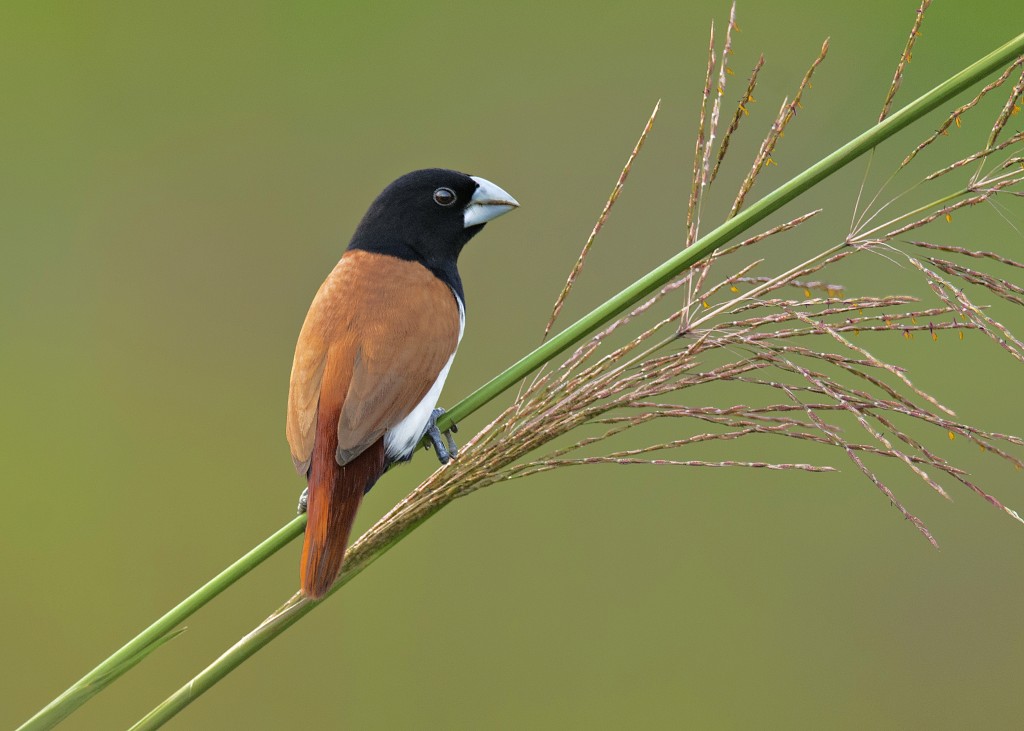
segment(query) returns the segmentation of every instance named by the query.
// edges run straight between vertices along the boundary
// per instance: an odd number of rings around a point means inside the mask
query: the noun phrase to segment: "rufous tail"
[[[308,515],[300,568],[301,589],[304,594],[313,599],[320,599],[327,593],[337,577],[343,561],[351,529],[363,495],[384,472],[384,448],[383,437],[345,465],[339,465],[335,458],[337,442],[337,414],[331,415],[320,413],[318,417],[316,440],[308,475]]]

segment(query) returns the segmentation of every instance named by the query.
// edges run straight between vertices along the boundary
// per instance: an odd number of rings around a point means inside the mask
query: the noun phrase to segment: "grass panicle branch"
[[[712,21],[710,33],[705,79],[701,101],[700,111],[695,142],[695,147],[691,179],[691,189],[688,202],[686,222],[686,240],[690,245],[695,241],[698,224],[700,196],[701,196],[702,162],[705,156],[704,152],[707,145],[706,135],[707,119],[707,111],[712,89],[711,85],[715,59],[715,27]]]
[[[968,111],[977,106],[988,93],[1002,86],[1016,68],[1024,64],[1024,55],[1014,61],[997,79],[982,88],[973,99],[953,110],[935,132],[915,147],[905,158],[900,165],[899,169],[905,167],[924,149],[941,137],[947,134],[950,127],[955,124],[958,129],[961,125],[961,117]],[[994,140],[994,134],[989,136]]]
[[[581,272],[588,254],[592,247],[597,235],[606,222],[612,208],[621,193],[633,164],[653,126],[662,101],[658,100],[636,144],[630,154],[587,240],[584,245],[578,258],[568,277],[566,284],[556,299],[552,312],[543,334],[544,339],[548,336],[574,283]]]
[[[803,77],[792,100],[785,99],[777,116],[762,143],[749,172],[741,185],[730,211],[730,216],[735,216],[742,207],[760,172],[766,166],[775,164],[773,156],[775,148],[790,122],[802,107],[802,96],[810,86],[813,75],[828,53],[829,39],[825,39],[819,53]]]
[[[908,37],[907,42],[898,62],[891,84],[886,96],[878,121],[884,120],[889,113],[892,103],[901,84],[906,67],[911,62],[914,44],[919,36],[925,14],[931,4],[932,0],[923,0],[916,12],[915,20]]]
[[[1024,93],[1024,71],[1022,71],[1017,82],[1013,88],[1003,108],[994,123],[986,144],[986,149],[992,148],[1001,132],[1005,127],[1011,116],[1020,112],[1021,98]],[[1008,70],[1008,72],[1015,68],[1017,64],[1024,63],[1024,57],[1018,59],[1016,64]]]
[[[729,125],[722,139],[713,169],[709,177],[709,186],[717,177],[721,163],[727,153],[732,136],[736,133],[743,118],[749,115],[749,105],[755,102],[753,95],[756,86],[758,75],[765,62],[764,54],[761,54],[748,79],[748,84],[737,105]]]

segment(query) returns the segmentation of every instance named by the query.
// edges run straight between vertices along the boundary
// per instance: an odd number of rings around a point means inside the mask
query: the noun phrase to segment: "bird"
[[[443,464],[455,453],[455,445],[449,433],[444,444],[435,422],[443,410],[435,408],[465,328],[465,296],[457,262],[463,247],[493,219],[520,206],[505,190],[484,178],[442,168],[412,171],[388,184],[367,209],[340,260],[317,291],[299,333],[290,376],[286,431],[294,466],[308,483],[303,495],[307,517],[300,567],[301,593],[313,601],[324,598],[340,571],[354,519],[363,497],[391,465],[408,460],[426,434]]]

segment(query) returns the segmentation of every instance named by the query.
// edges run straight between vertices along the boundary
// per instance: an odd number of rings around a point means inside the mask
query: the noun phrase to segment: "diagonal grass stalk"
[[[438,423],[441,429],[468,416],[526,376],[577,343],[711,253],[866,152],[1024,53],[1024,34],[1020,34],[874,126],[755,203],[626,288],[496,376],[453,407]],[[36,731],[53,727],[172,636],[173,628],[303,532],[306,516],[298,516],[222,572],[83,677],[19,728],[23,731]],[[243,638],[197,676],[134,726],[139,730],[157,728],[317,605],[294,596],[267,620]],[[405,512],[392,511],[352,547],[333,593],[441,508],[445,502],[424,502],[405,506]]]

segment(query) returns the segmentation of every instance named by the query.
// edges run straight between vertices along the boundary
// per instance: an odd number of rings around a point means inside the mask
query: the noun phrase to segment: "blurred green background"
[[[0,727],[18,724],[156,617],[291,517],[300,487],[284,439],[284,410],[293,344],[309,302],[371,199],[393,177],[417,167],[442,165],[484,175],[517,196],[523,209],[491,225],[463,255],[469,326],[441,403],[452,404],[536,344],[555,296],[656,99],[664,98],[663,112],[562,319],[564,325],[679,249],[709,24],[727,19],[726,3],[292,3],[54,4],[7,2],[0,9],[0,157],[0,369],[5,510],[0,513],[0,573],[3,577]],[[906,472],[887,473],[903,502],[928,523],[943,547],[934,551],[838,453],[839,475],[633,468],[577,468],[486,490],[449,508],[169,724],[182,729],[380,728],[1019,727],[1024,528],[960,487],[948,503]],[[833,47],[755,195],[763,194],[874,122],[918,4],[874,1],[853,4],[741,3],[728,101],[736,100],[759,51],[767,58],[754,106],[719,192],[727,199],[784,95],[790,95],[827,35]],[[189,621],[187,631],[66,721],[67,729],[124,728],[211,661],[296,589],[299,544],[294,543]],[[1020,432],[1020,370],[977,334],[967,340],[875,338],[872,350],[910,366],[917,385],[941,395],[966,420],[997,431]],[[897,107],[1019,32],[1019,3],[936,4],[927,19]],[[774,248],[783,265],[844,235],[864,164],[857,164],[782,214],[825,206],[823,218]],[[934,239],[1019,253],[1020,200],[999,214],[991,207],[964,214]],[[1024,507],[1020,474],[960,441],[940,446],[1011,506]],[[921,290],[911,273],[874,257],[844,270],[844,282],[855,295]],[[365,501],[357,528],[367,526],[435,467],[423,456],[382,480]],[[877,178],[939,123],[934,115],[883,148]],[[980,142],[991,122],[979,116],[945,142],[952,155]],[[782,458],[764,444],[739,445],[736,458]],[[492,418],[504,398],[464,422],[463,438]]]

